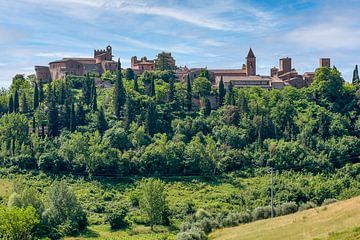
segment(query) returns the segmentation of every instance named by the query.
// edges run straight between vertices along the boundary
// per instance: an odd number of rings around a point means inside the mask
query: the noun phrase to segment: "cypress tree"
[[[233,85],[231,81],[230,82],[230,83],[228,87],[227,99],[226,100],[227,105],[235,105],[235,100],[234,96]]]
[[[62,109],[61,117],[62,127],[70,130],[70,126],[71,110],[71,103],[70,99],[66,99],[64,103],[64,105]]]
[[[39,91],[37,83],[35,81],[34,86],[33,101],[33,109],[36,110],[38,108],[39,104]]]
[[[131,123],[135,118],[134,108],[133,106],[133,102],[130,96],[128,94],[127,96],[125,106],[125,115],[124,124],[126,129],[128,129],[130,127]]]
[[[190,77],[188,74],[187,79],[187,88],[186,103],[187,110],[190,111],[192,110],[192,87]]]
[[[175,95],[175,89],[174,80],[172,76],[169,80],[169,88],[168,97],[168,101],[170,102],[174,101]]]
[[[39,86],[39,102],[43,102],[45,100],[45,96],[43,86],[43,84],[40,80],[39,84],[38,88]]]
[[[48,124],[48,135],[52,137],[54,137],[58,135],[58,123],[59,125],[58,118],[58,113],[56,101],[54,94],[54,92],[52,88],[52,84],[49,84],[48,93],[48,97],[47,101],[48,105],[48,112],[47,116]]]
[[[69,124],[70,129],[68,129],[72,132],[75,131],[76,127],[76,118],[75,107],[74,103],[71,103],[70,119]]]
[[[204,116],[209,116],[211,112],[211,105],[210,101],[208,97],[205,97],[203,100],[203,110]]]
[[[23,113],[27,113],[29,109],[27,100],[26,95],[27,94],[23,93],[21,99],[22,104],[21,105],[21,112]]]
[[[117,119],[121,119],[120,118],[121,111],[126,101],[126,94],[122,79],[121,66],[120,59],[118,59],[117,74],[114,91],[114,112]]]
[[[97,111],[97,92],[95,82],[95,80],[93,80],[92,91],[92,109],[93,111]]]
[[[11,94],[9,98],[8,109],[8,113],[13,113],[13,109],[14,105],[13,101],[13,97]]]
[[[106,118],[103,107],[101,106],[99,111],[98,112],[97,121],[98,119],[97,123],[97,127],[100,134],[103,135],[107,128],[108,128],[108,124],[107,123]]]
[[[139,89],[137,76],[136,74],[134,77],[134,91],[139,92]]]
[[[60,82],[59,86],[58,97],[58,102],[61,106],[62,105],[64,104],[67,97],[66,94],[67,96],[66,92],[65,85],[63,82]]]
[[[83,96],[83,100],[86,105],[90,105],[92,101],[92,79],[91,81],[90,76],[88,72],[86,76],[86,77],[83,82],[82,90]]]
[[[223,106],[225,98],[225,94],[226,94],[223,81],[223,76],[221,76],[221,79],[219,83],[219,105],[220,107]]]
[[[156,132],[156,112],[154,104],[151,101],[148,106],[146,115],[145,124],[145,129],[147,133],[151,136],[153,136]]]
[[[32,119],[32,133],[35,133],[36,131],[36,123],[35,116],[33,116]]]
[[[360,84],[360,81],[358,69],[358,65],[356,65],[354,71],[353,70],[353,75],[352,84]]]
[[[19,111],[19,95],[17,89],[14,94],[14,102],[13,111],[16,113],[20,112]]]
[[[76,115],[77,121],[77,126],[81,126],[86,124],[85,114],[83,106],[83,103],[81,102],[79,103],[78,103]]]
[[[151,82],[149,92],[149,96],[154,97],[156,95],[155,90],[155,82],[153,77],[151,80]]]

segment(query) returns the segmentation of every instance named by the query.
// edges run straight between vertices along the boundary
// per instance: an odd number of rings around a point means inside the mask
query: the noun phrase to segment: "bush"
[[[181,232],[177,234],[176,239],[177,240],[206,240],[207,238],[207,237],[205,233],[199,229],[193,228],[185,232]]]
[[[300,204],[299,209],[299,211],[303,211],[309,209],[317,207],[317,206],[314,202],[308,201],[308,202]]]
[[[128,221],[124,218],[126,218],[128,212],[128,208],[124,206],[121,206],[108,215],[107,220],[109,222],[111,229],[122,229],[127,227],[128,225]]]
[[[36,169],[36,167],[37,167],[35,158],[30,155],[26,154],[20,154],[22,155],[15,156],[10,158],[10,164],[14,166],[18,166],[21,169]]]
[[[325,199],[322,204],[322,206],[328,205],[333,203],[337,202],[337,199],[331,198],[329,199]]]
[[[195,213],[196,211],[196,209],[194,203],[190,201],[187,201],[185,204],[183,211],[184,214],[186,215],[190,215]]]
[[[265,207],[259,207],[254,209],[252,213],[253,220],[257,220],[266,219],[270,217],[271,215],[271,207],[269,206]]]
[[[294,202],[286,202],[276,207],[275,210],[276,216],[280,216],[289,214],[294,213],[298,211],[298,207],[296,203]]]
[[[236,226],[243,223],[247,223],[251,221],[251,214],[247,212],[243,212],[239,213],[237,212],[233,212],[235,213],[230,213],[223,219],[222,224],[225,227]]]
[[[204,218],[210,218],[211,216],[211,214],[205,210],[203,209],[199,209],[195,214],[195,219],[200,220]]]
[[[208,218],[203,218],[203,219],[194,223],[193,228],[195,227],[196,228],[201,230],[207,234],[211,232],[212,228],[212,226],[213,222]]]

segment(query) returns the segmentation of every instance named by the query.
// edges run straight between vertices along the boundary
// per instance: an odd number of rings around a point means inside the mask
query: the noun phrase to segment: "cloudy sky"
[[[267,0],[261,1],[247,0],[70,0],[0,0],[0,87],[10,86],[12,76],[17,73],[30,74],[34,72],[34,65],[46,65],[50,61],[73,56],[84,57],[93,55],[93,49],[105,48],[110,43],[113,47],[113,53],[116,58],[120,57],[124,66],[129,67],[131,55],[153,57],[160,51],[172,51],[178,66],[221,68],[238,68],[242,66],[249,47],[252,47],[257,58],[258,74],[268,74],[271,67],[278,66],[278,59],[287,56],[292,57],[294,66],[299,72],[312,71],[318,66],[319,57],[331,57],[333,63],[342,73],[346,80],[351,80],[352,72],[355,64],[360,64],[360,0]]]

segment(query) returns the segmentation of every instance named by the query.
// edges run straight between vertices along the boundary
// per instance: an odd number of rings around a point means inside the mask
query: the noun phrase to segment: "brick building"
[[[112,48],[110,45],[105,48],[107,49],[99,50],[94,50],[94,58],[64,58],[60,60],[54,61],[49,63],[49,66],[35,66],[35,70],[36,78],[39,81],[47,82],[52,80],[63,79],[66,74],[78,76],[83,76],[88,73],[92,73],[97,75],[101,75],[103,73],[108,70],[114,72],[117,68],[117,62],[113,61]]]

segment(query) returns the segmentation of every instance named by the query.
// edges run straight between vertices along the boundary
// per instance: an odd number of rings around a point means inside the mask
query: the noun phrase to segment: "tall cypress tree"
[[[168,97],[168,101],[170,102],[174,101],[175,95],[175,86],[173,77],[172,76],[169,80],[169,88]]]
[[[156,95],[155,90],[155,81],[153,77],[151,80],[151,82],[149,90],[149,96],[154,97]]]
[[[66,99],[64,103],[64,105],[62,109],[61,116],[62,127],[66,128],[70,130],[71,112],[71,101],[70,99]]]
[[[358,69],[358,65],[356,65],[354,70],[353,72],[353,76],[352,83],[355,84],[360,84],[360,81]]]
[[[36,123],[35,116],[33,116],[32,119],[32,133],[35,133],[36,131]]]
[[[88,72],[86,75],[86,77],[83,82],[82,88],[83,98],[84,103],[89,106],[91,104],[92,100],[92,79],[91,81],[90,76]]]
[[[39,92],[38,85],[35,81],[34,86],[33,101],[33,109],[36,110],[38,108],[39,104]]]
[[[86,124],[85,114],[83,104],[81,101],[80,103],[78,103],[76,115],[77,121],[77,126],[82,126]]]
[[[190,77],[188,74],[187,79],[187,88],[186,103],[187,110],[190,111],[192,110],[192,87]]]
[[[226,94],[223,80],[223,76],[221,76],[221,79],[219,83],[219,105],[220,107],[223,106],[225,98],[225,94]]]
[[[11,94],[9,98],[8,109],[8,113],[13,113],[14,109],[13,111],[14,104],[13,101],[13,97]]]
[[[15,113],[18,113],[19,111],[19,95],[17,89],[14,94],[14,104],[13,109]]]
[[[157,121],[156,117],[156,113],[155,106],[153,103],[154,102],[150,102],[147,109],[145,123],[145,129],[147,133],[151,136],[153,136],[156,132],[156,121]]]
[[[226,103],[229,105],[235,105],[235,101],[233,88],[233,84],[230,80],[230,83],[228,87],[228,92],[226,98],[227,96]]]
[[[24,92],[21,97],[21,112],[23,113],[27,113],[29,109],[28,103],[27,100],[26,95]]]
[[[134,91],[139,92],[138,79],[136,74],[134,77]]]
[[[124,105],[126,101],[126,94],[122,79],[121,66],[120,59],[118,59],[117,74],[114,91],[114,112],[117,119],[120,119],[121,112]]]
[[[54,92],[52,88],[52,84],[49,84],[48,92],[48,96],[47,100],[48,108],[47,121],[48,119],[48,135],[52,137],[53,137],[57,136],[59,132],[58,127],[59,127],[58,114],[56,99],[54,95]]]
[[[71,132],[75,131],[76,127],[77,119],[76,120],[75,106],[73,102],[71,104],[70,120],[70,130]]]
[[[39,84],[38,88],[39,86],[39,102],[43,102],[45,100],[45,96],[43,86],[43,84],[40,80]]]
[[[97,128],[100,134],[103,135],[106,130],[107,130],[108,126],[106,119],[106,118],[103,107],[101,106],[98,112],[97,119]]]
[[[209,116],[211,112],[211,103],[208,97],[205,97],[203,100],[203,110],[204,116]]]
[[[95,82],[95,80],[93,80],[92,89],[92,109],[93,111],[97,111],[97,92]]]
[[[133,102],[130,96],[128,94],[127,96],[125,106],[125,110],[124,108],[125,113],[124,116],[125,114],[124,124],[126,129],[128,129],[130,127],[131,123],[135,118],[134,108],[133,106]]]

